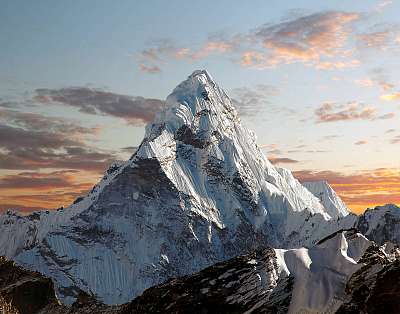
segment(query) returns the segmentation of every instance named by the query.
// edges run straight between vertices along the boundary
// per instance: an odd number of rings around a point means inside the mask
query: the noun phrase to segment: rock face
[[[397,313],[400,306],[400,287],[398,283],[400,279],[400,250],[392,245],[378,246],[354,230],[336,232],[312,247],[287,250],[267,248],[260,249],[224,262],[218,263],[192,275],[171,279],[164,283],[145,290],[143,294],[130,302],[122,305],[114,306],[106,306],[83,292],[79,292],[78,299],[72,306],[68,307],[57,302],[51,281],[39,274],[24,270],[10,262],[0,262],[0,306],[8,306],[9,311],[4,313],[13,314],[22,308],[26,309],[30,306],[28,312],[21,310],[19,314],[79,314],[91,313],[108,314],[158,313],[246,313]],[[36,289],[44,288],[42,294],[33,299],[21,299],[21,285],[29,288],[34,282]]]
[[[77,199],[70,207],[56,211],[35,213],[24,217],[11,212],[0,216],[0,253],[29,269],[39,271],[54,280],[58,294],[63,302],[71,304],[82,290],[108,304],[120,304],[128,301],[150,287],[172,278],[194,273],[209,266],[261,247],[293,248],[311,245],[327,234],[354,224],[355,218],[349,215],[341,219],[346,213],[343,208],[325,207],[318,199],[294,178],[289,170],[273,166],[265,157],[257,146],[254,134],[242,126],[230,99],[206,71],[196,71],[177,87],[167,98],[165,108],[146,128],[145,138],[135,154],[127,162],[112,165],[103,178],[86,197]]]
[[[147,290],[127,306],[132,312],[143,313],[163,313],[167,308],[169,312],[176,313],[243,313],[247,312],[262,313],[286,313],[290,302],[293,283],[293,277],[280,278],[276,255],[273,249],[267,248],[224,262],[219,263],[193,275],[170,280],[165,283]]]
[[[336,313],[354,314],[359,313],[400,313],[400,288],[399,284],[400,276],[400,262],[398,248],[396,254],[389,252],[385,253],[382,247],[375,245],[371,245],[360,261],[364,265],[358,271],[351,276],[346,286],[346,296],[344,302],[340,307]]]
[[[130,308],[139,313],[161,313],[167,308],[175,313],[246,313],[334,313],[341,306],[346,295],[345,287],[348,279],[356,272],[362,268],[364,264],[360,262],[364,254],[373,243],[360,234],[354,231],[343,231],[335,234],[309,249],[305,248],[287,250],[281,249],[267,249],[233,259],[208,268],[194,275],[171,280],[164,284],[148,289],[130,304]],[[386,263],[390,263],[385,254]]]
[[[388,241],[396,244],[400,245],[400,208],[393,204],[388,204],[383,206],[378,206],[374,208],[368,209],[361,215],[359,217],[355,227],[367,237],[372,240],[381,245]]]
[[[4,257],[0,257],[0,312],[3,314],[30,314],[35,313],[52,303],[57,303],[57,302],[52,281],[49,279],[44,277],[38,273],[28,271],[15,265],[14,262],[6,260]]]

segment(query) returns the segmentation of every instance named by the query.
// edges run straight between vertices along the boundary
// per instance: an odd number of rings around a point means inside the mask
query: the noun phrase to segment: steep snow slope
[[[130,300],[147,288],[171,278],[195,272],[208,266],[262,246],[291,247],[310,245],[322,236],[337,229],[339,223],[331,217],[341,217],[341,211],[328,213],[318,199],[296,180],[288,170],[274,167],[257,147],[254,134],[242,126],[228,96],[218,86],[206,71],[196,71],[167,97],[165,109],[146,128],[145,138],[135,154],[125,163],[113,165],[101,181],[86,197],[67,208],[58,211],[37,213],[24,217],[11,213],[0,216],[0,252],[28,268],[40,271],[54,279],[59,294],[65,302],[72,302],[78,292],[77,287],[94,294],[107,303],[120,303]]]
[[[278,264],[284,273],[294,276],[294,283],[291,304],[290,303],[289,313],[293,313],[304,312],[333,313],[340,305],[345,293],[344,289],[348,278],[362,266],[357,263],[365,251],[372,243],[360,234],[346,231],[338,233],[327,239],[308,249],[304,248],[288,250],[275,250],[278,257]]]
[[[341,199],[332,188],[327,181],[312,181],[310,182],[303,182],[303,186],[304,186],[315,196],[320,199],[321,202],[331,217],[334,218],[342,217],[348,215],[350,211]]]

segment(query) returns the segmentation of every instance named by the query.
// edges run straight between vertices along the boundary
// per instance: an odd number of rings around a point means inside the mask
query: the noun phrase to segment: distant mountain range
[[[0,216],[0,253],[25,268],[39,272],[53,279],[58,297],[66,304],[72,304],[84,292],[107,304],[123,304],[142,294],[145,289],[162,283],[169,279],[198,273],[197,277],[185,277],[148,290],[129,306],[148,311],[146,298],[154,295],[158,302],[154,306],[165,306],[175,288],[187,294],[173,304],[186,304],[196,294],[196,302],[213,304],[219,298],[225,298],[221,304],[241,304],[243,311],[279,308],[296,312],[299,308],[316,311],[337,310],[346,304],[358,303],[344,289],[347,282],[364,267],[365,254],[386,254],[382,258],[390,264],[397,258],[377,248],[369,239],[383,246],[388,240],[395,244],[400,242],[399,207],[391,205],[370,209],[360,216],[352,215],[327,182],[309,182],[301,184],[289,170],[272,165],[257,146],[254,134],[243,126],[230,99],[206,71],[195,71],[167,97],[165,107],[147,127],[144,139],[138,149],[128,161],[112,165],[101,180],[86,197],[77,199],[70,207],[54,211],[38,212],[25,216],[10,211]],[[234,282],[211,276],[223,269],[236,278]],[[203,278],[207,277],[208,283],[188,286],[191,278]],[[212,292],[212,280],[224,287],[226,295],[219,291]],[[356,228],[361,234],[350,231],[335,233],[339,230]],[[170,291],[166,299],[158,293],[164,289]],[[243,275],[237,267],[229,270],[237,262],[243,269]],[[334,236],[323,242],[319,241],[333,232]]]

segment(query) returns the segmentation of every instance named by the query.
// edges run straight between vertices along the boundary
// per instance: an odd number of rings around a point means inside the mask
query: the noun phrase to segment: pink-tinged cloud
[[[393,33],[392,31],[387,29],[387,30],[372,32],[359,35],[358,34],[358,39],[360,43],[363,47],[369,48],[386,49],[387,45],[392,37]]]
[[[332,103],[326,103],[321,106],[315,110],[315,114],[317,118],[317,123],[334,122],[338,121],[361,120],[372,120],[376,119],[376,109],[370,106],[366,106],[357,102],[354,102],[343,105],[340,105]]]
[[[196,60],[197,59],[202,59],[212,54],[222,54],[230,52],[233,50],[234,46],[232,43],[223,41],[207,41],[204,46],[199,50],[190,55],[191,58]]]
[[[392,139],[390,142],[392,144],[400,144],[400,135],[396,136],[393,138]]]
[[[292,20],[272,25],[261,26],[256,32],[255,36],[260,39],[266,51],[266,58],[256,54],[251,55],[247,55],[247,60],[251,57],[252,62],[243,62],[243,57],[246,61],[246,56],[242,56],[242,65],[249,64],[254,66],[254,60],[262,61],[257,66],[266,67],[271,66],[281,63],[303,62],[317,65],[324,61],[320,66],[322,68],[332,68],[343,67],[346,63],[341,64],[336,61],[328,61],[322,59],[346,55],[348,58],[348,51],[345,51],[344,47],[352,30],[352,23],[360,19],[360,14],[349,12],[329,11],[308,15]]]
[[[151,74],[156,74],[161,72],[161,68],[156,65],[150,66],[144,65],[146,64],[141,63],[139,66],[140,71],[145,72]]]
[[[150,64],[159,66],[173,60],[197,60],[206,58],[213,55],[224,55],[229,54],[235,61],[239,57],[241,66],[262,69],[273,67],[280,64],[288,64],[298,62],[324,70],[341,69],[358,66],[360,61],[352,57],[354,51],[345,46],[353,32],[353,24],[361,18],[360,14],[354,12],[326,11],[303,16],[275,24],[265,24],[253,30],[240,34],[235,34],[231,36],[225,35],[209,38],[195,48],[190,48],[186,45],[177,46],[169,40],[156,41],[152,47],[141,51],[139,55],[139,61],[143,64]]]
[[[364,145],[368,143],[368,141],[366,140],[361,140],[354,143],[356,145]]]
[[[366,78],[364,79],[358,79],[354,80],[354,83],[361,86],[366,87],[371,87],[375,85],[375,84],[374,80]]]
[[[267,159],[273,164],[290,164],[299,163],[299,161],[291,158],[281,157],[271,157],[271,156]]]
[[[355,67],[359,66],[361,62],[360,61],[356,59],[353,59],[349,61],[321,61],[319,62],[314,66],[318,69],[327,70],[338,69],[342,69]]]

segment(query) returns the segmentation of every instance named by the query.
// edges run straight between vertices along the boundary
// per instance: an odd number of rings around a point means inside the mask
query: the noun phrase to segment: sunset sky
[[[358,213],[371,206],[388,203],[400,203],[400,1],[354,0],[350,1],[176,1],[29,1],[1,0],[0,25],[0,209],[18,208],[26,212],[36,209],[50,209],[68,205],[77,197],[87,192],[114,160],[127,159],[141,142],[145,126],[163,106],[163,101],[176,85],[197,69],[207,69],[233,100],[245,125],[257,133],[258,143],[272,162],[291,169],[299,180],[327,180],[352,210]]]

